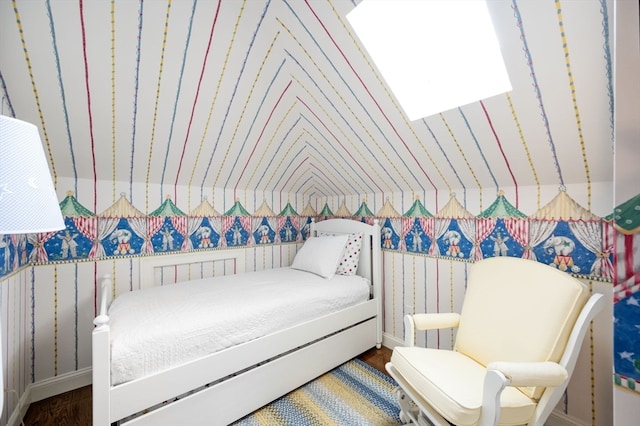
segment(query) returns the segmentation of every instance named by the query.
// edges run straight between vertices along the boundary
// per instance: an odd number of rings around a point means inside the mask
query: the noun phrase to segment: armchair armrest
[[[552,362],[492,362],[487,367],[488,370],[499,370],[509,381],[508,386],[533,386],[554,387],[563,383],[568,377],[568,373],[566,369],[558,363]]]
[[[490,363],[487,367],[483,390],[483,406],[479,423],[477,424],[497,425],[500,415],[500,395],[506,386],[537,386],[552,387],[560,385],[569,377],[567,370],[559,364],[554,362],[505,362],[500,361]]]
[[[405,325],[405,346],[411,347],[415,345],[415,330],[421,330],[419,331],[458,327],[460,319],[460,314],[456,313],[421,313],[423,314],[405,315],[404,319]]]

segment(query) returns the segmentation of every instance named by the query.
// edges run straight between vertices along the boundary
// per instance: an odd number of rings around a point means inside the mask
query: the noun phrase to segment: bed
[[[142,289],[120,295],[110,304],[111,283],[108,276],[103,279],[100,309],[92,336],[93,362],[93,425],[108,425],[115,422],[128,425],[187,424],[229,424],[365,351],[382,343],[382,297],[380,231],[377,221],[372,225],[349,219],[330,219],[311,224],[311,237],[298,251],[291,267],[255,272],[245,272],[245,250],[240,248],[145,257],[138,260]],[[169,266],[225,260],[233,264],[235,274],[156,287],[158,272]],[[310,258],[326,258],[319,254],[335,252],[328,245],[350,244],[355,235],[360,237],[362,245],[356,267],[348,262],[338,267],[338,274],[312,269],[328,267],[306,264]],[[292,304],[302,309],[283,304],[284,296],[265,304],[266,293],[285,294],[303,293]],[[199,311],[198,304],[210,297],[224,302],[218,308]],[[242,295],[242,304],[230,294],[229,287],[237,287]],[[179,309],[168,309],[166,304],[180,299]],[[224,336],[220,330],[234,330]],[[266,285],[276,286],[265,292]]]

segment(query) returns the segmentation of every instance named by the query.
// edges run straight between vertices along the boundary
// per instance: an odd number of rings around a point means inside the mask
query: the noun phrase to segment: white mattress
[[[370,292],[369,281],[359,276],[337,276],[328,280],[307,272],[286,268],[275,269],[204,279],[130,292],[117,297],[109,308],[111,339],[111,380],[114,385],[138,378],[268,334],[347,307],[368,300]]]

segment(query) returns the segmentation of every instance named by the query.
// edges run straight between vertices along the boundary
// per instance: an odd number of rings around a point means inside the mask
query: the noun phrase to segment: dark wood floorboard
[[[66,393],[35,402],[31,404],[23,420],[25,426],[87,426],[91,425],[92,415],[92,403],[91,386],[86,386]],[[379,349],[373,348],[359,356],[358,358],[375,368],[386,374],[384,366],[389,360],[391,356],[391,350],[385,347]]]

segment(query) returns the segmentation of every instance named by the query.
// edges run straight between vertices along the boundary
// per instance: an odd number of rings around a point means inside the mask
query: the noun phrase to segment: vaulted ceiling
[[[489,188],[600,182],[612,181],[613,115],[612,61],[613,4],[605,0],[489,0],[489,7],[514,91],[410,123],[344,17],[359,1],[339,0],[110,0],[0,0],[0,69],[3,113],[38,125],[55,177],[230,189],[275,191],[332,196],[350,194]],[[406,51],[408,55],[430,56],[424,51]]]

